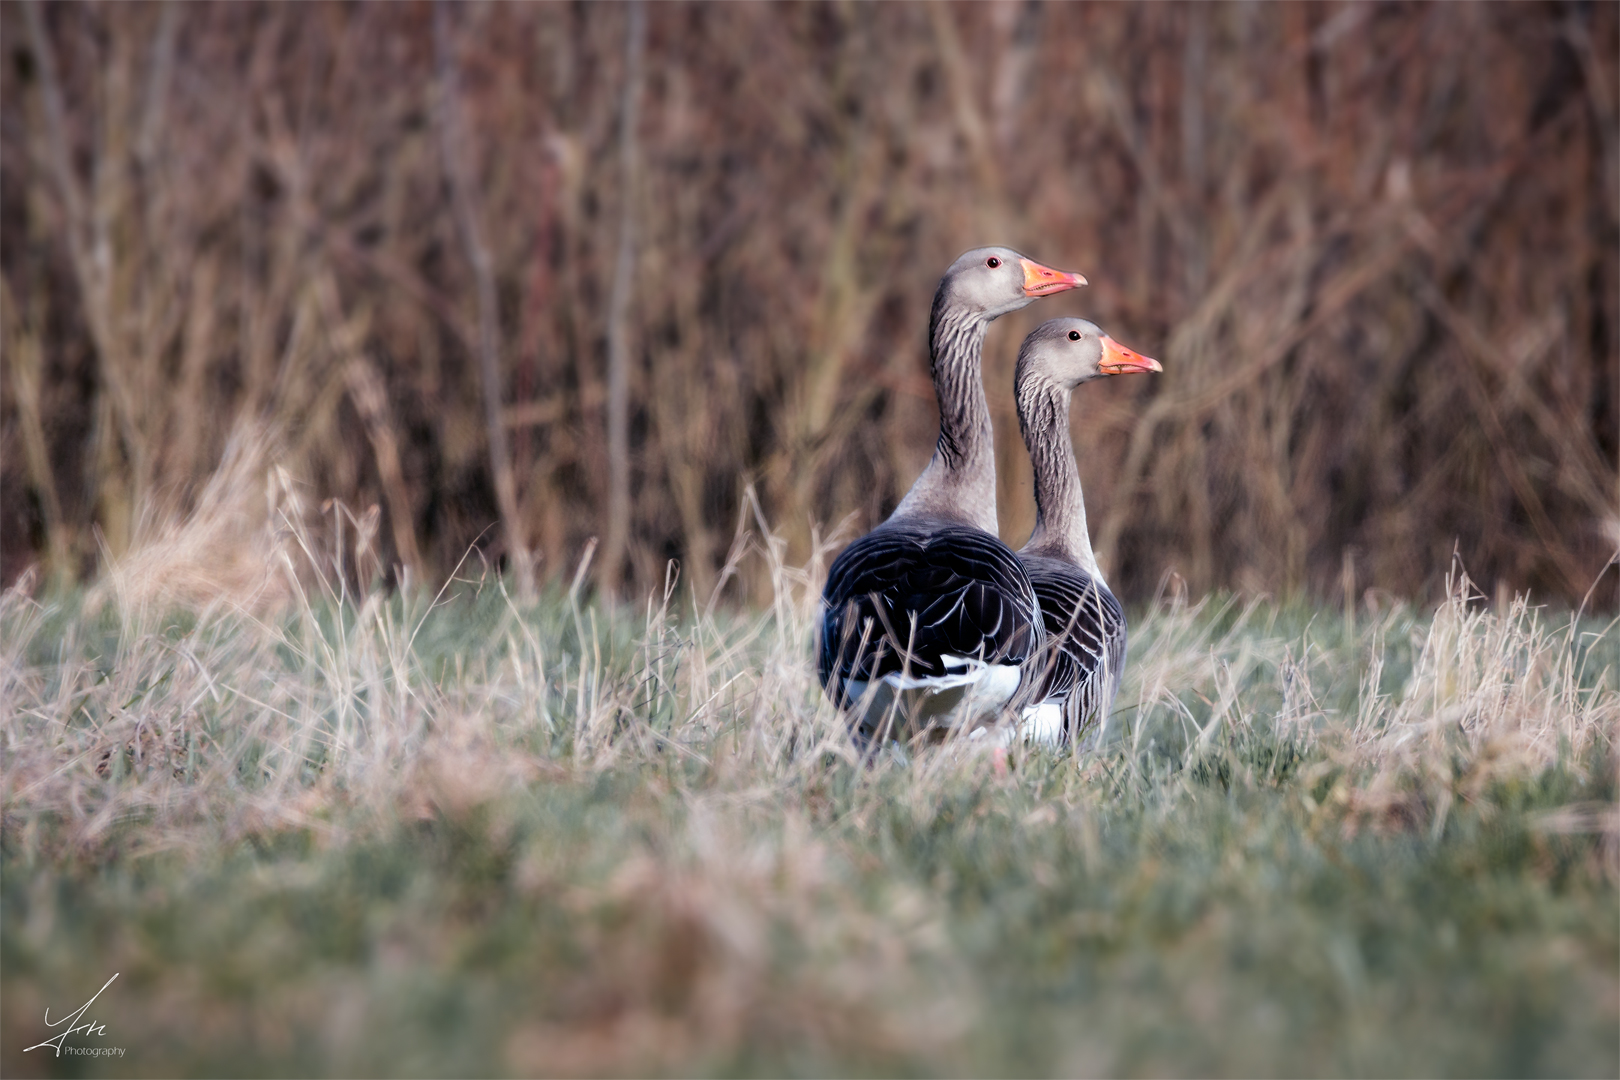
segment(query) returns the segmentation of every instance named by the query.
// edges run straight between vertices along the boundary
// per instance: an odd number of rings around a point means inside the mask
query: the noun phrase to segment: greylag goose
[[[1157,361],[1124,348],[1088,320],[1061,317],[1042,324],[1022,344],[1015,374],[1015,393],[1020,425],[1033,464],[1036,513],[1034,532],[1018,555],[1038,597],[1047,637],[1046,653],[1040,664],[1043,680],[1020,718],[1019,735],[1029,741],[1053,745],[1085,736],[1111,710],[1126,659],[1127,629],[1123,611],[1097,564],[1089,538],[1078,470],[1069,431],[1071,393],[1080,384],[1103,376],[1163,370]]]
[[[1035,592],[1019,561],[997,536],[992,426],[981,371],[983,341],[990,322],[1041,297],[1085,285],[1083,276],[1051,269],[1003,247],[967,251],[950,266],[936,291],[930,321],[931,370],[940,409],[940,432],[932,459],[885,523],[847,547],[834,561],[824,590],[817,669],[823,688],[838,708],[851,710],[858,736],[872,735],[899,709],[901,722],[920,727],[939,720],[968,727],[997,715],[1019,689],[1022,671],[1037,658],[1044,636]]]

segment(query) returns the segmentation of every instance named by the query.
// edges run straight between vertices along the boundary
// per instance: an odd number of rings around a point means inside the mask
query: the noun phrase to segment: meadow
[[[466,563],[440,594],[383,589],[363,531],[343,548],[287,528],[269,568],[291,600],[192,607],[154,602],[115,572],[95,589],[54,592],[26,577],[0,604],[5,806],[0,842],[0,1062],[6,1075],[627,1075],[631,1074],[1614,1075],[1620,1036],[1616,750],[1620,637],[1608,621],[1479,597],[1459,569],[1439,606],[1333,607],[1218,594],[1193,603],[1173,580],[1132,616],[1131,664],[1105,739],[1089,754],[1018,750],[1004,769],[969,743],[890,747],[862,762],[815,683],[809,646],[821,556],[794,567],[770,532],[739,533],[727,565],[774,583],[757,605],[699,605],[675,582],[637,607],[582,600],[581,573],[524,604],[500,576]],[[90,1014],[105,1029],[69,1044],[122,1047],[120,1060],[22,1051],[117,972]]]
[[[0,1074],[167,1075],[835,1074],[1620,1075],[1619,605],[1620,5],[1506,4],[87,4],[0,4]],[[863,761],[813,680],[810,634],[828,554],[887,515],[927,459],[938,429],[926,358],[929,296],[957,253],[988,242],[1013,245],[1092,284],[999,321],[985,348],[1002,538],[1021,545],[1034,513],[1011,394],[1015,344],[1042,318],[1083,313],[1166,370],[1086,392],[1072,426],[1099,557],[1132,619],[1131,661],[1104,740],[1085,754],[1019,750],[1003,763],[965,744],[894,745]],[[112,1059],[27,1050],[105,983],[76,1045],[124,1051]]]

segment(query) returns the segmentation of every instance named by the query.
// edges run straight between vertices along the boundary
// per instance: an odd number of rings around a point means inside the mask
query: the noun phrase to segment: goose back
[[[1036,593],[1019,559],[995,537],[973,526],[926,520],[890,521],[850,545],[833,563],[824,595],[826,601],[819,642],[818,675],[834,703],[862,714],[858,725],[868,733],[880,722],[896,691],[911,691],[900,703],[911,722],[936,719],[961,710],[958,721],[970,723],[1001,708],[1020,683],[1020,671],[1037,656],[1045,636]],[[887,679],[892,692],[866,701],[867,689]]]
[[[1047,642],[1038,666],[1043,675],[1030,699],[1035,703],[1025,710],[1024,733],[1030,740],[1050,745],[1072,740],[1077,746],[1093,734],[1112,709],[1126,660],[1129,633],[1122,606],[1100,576],[1094,577],[1070,561],[1020,551],[1019,556],[1039,601]]]

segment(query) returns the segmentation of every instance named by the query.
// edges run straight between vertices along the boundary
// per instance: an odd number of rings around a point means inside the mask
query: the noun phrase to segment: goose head
[[[1026,306],[1038,298],[1083,286],[1087,281],[1082,275],[1053,269],[1004,247],[985,247],[971,250],[963,254],[949,267],[940,284],[935,306],[951,308],[987,321]]]
[[[1079,318],[1060,318],[1046,321],[1027,337],[1020,350],[1016,378],[1020,386],[1035,379],[1069,391],[1085,382],[1106,376],[1134,373],[1162,372],[1162,368],[1158,361],[1140,354],[1118,343],[1093,323]]]

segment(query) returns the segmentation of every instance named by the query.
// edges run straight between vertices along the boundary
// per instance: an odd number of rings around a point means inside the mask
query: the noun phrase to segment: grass
[[[289,603],[264,610],[224,604],[180,614],[135,592],[5,595],[0,616],[5,808],[0,886],[0,1063],[6,1075],[897,1074],[1614,1075],[1620,1038],[1617,633],[1604,623],[1481,603],[1461,577],[1437,610],[1344,614],[1263,600],[1170,598],[1134,615],[1131,663],[1106,743],[1091,756],[1020,752],[1007,771],[962,745],[891,750],[862,766],[815,685],[808,658],[816,571],[786,567],[769,538],[743,557],[764,559],[777,591],[762,611],[682,611],[674,599],[610,611],[558,590],[523,608],[494,580],[459,582],[439,598],[350,591],[306,545],[283,549]],[[118,972],[89,1015],[106,1028],[69,1044],[123,1047],[112,1061],[21,1050]]]

